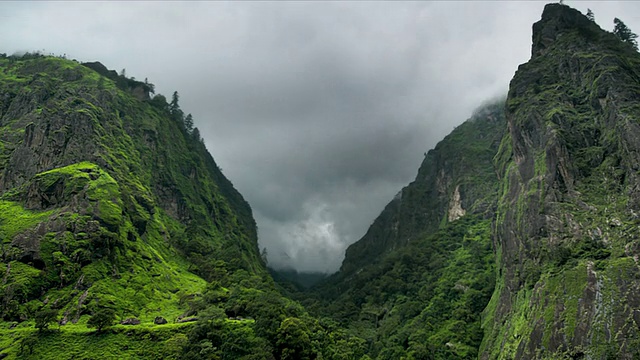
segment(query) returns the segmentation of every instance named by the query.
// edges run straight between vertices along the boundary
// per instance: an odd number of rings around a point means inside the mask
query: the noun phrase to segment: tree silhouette
[[[590,21],[595,22],[595,19],[594,14],[591,9],[589,9],[588,7],[586,16]]]
[[[185,118],[184,122],[185,128],[186,129],[188,133],[192,133],[194,124],[193,118],[191,114],[189,113]]]
[[[637,51],[638,47],[637,39],[638,35],[634,33],[618,18],[614,18],[614,22],[615,26],[613,32],[621,41],[628,43]]]
[[[35,327],[40,331],[46,330],[49,326],[49,324],[57,320],[57,316],[58,312],[52,309],[47,309],[39,311],[35,314]]]

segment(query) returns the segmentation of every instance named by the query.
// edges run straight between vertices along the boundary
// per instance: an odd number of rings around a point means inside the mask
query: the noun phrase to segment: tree
[[[628,43],[637,51],[638,49],[637,39],[638,35],[634,33],[618,18],[614,18],[614,24],[615,24],[613,32],[621,41]]]
[[[193,129],[194,123],[192,115],[189,113],[185,118],[184,122],[185,128],[189,134],[190,133],[194,130]]]
[[[589,9],[588,7],[586,16],[590,21],[595,22],[595,19],[594,14],[591,9]]]
[[[311,354],[311,341],[309,335],[309,331],[303,321],[297,318],[286,318],[281,324],[277,332],[276,350],[280,354],[279,358],[283,360],[296,359],[309,359]]]
[[[151,83],[148,82],[148,78],[145,78],[144,82],[147,87],[148,90],[150,94],[155,94],[155,85]]]
[[[112,325],[115,320],[115,312],[111,309],[99,309],[87,322],[87,327],[97,328],[97,331],[101,331],[103,329]]]
[[[176,121],[183,122],[184,120],[184,114],[179,105],[179,95],[177,91],[174,91],[171,102],[169,105],[169,110],[172,116]]]
[[[56,321],[57,317],[58,311],[53,309],[45,309],[40,311],[36,312],[35,317],[35,327],[40,331],[46,330],[52,322]]]
[[[177,91],[174,91],[174,92],[172,96],[172,100],[169,106],[170,111],[173,113],[179,109],[179,95]]]
[[[202,140],[199,129],[197,127],[193,129],[192,134],[193,139],[198,142],[203,142],[203,138]]]
[[[126,78],[126,70],[127,69],[123,68],[120,73],[120,75],[121,77]]]

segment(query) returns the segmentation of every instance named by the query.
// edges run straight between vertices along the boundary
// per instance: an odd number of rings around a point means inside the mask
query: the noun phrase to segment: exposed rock
[[[158,325],[167,324],[167,320],[164,317],[158,316],[154,319],[154,324]]]
[[[497,179],[493,167],[493,158],[499,147],[501,137],[506,129],[502,102],[488,105],[458,127],[425,156],[414,181],[400,191],[396,197],[389,203],[360,240],[348,247],[339,274],[347,277],[365,266],[372,265],[393,249],[398,249],[421,234],[436,232],[444,220],[453,221],[468,213],[489,217],[493,214],[496,197],[495,190],[489,184],[494,184]]]
[[[126,318],[119,323],[122,325],[138,325],[141,323],[139,319],[135,318]]]
[[[451,222],[456,220],[465,215],[466,211],[462,208],[461,201],[460,192],[459,190],[460,186],[458,185],[455,189],[454,193],[449,205],[448,217],[448,221]]]
[[[544,358],[560,354],[585,355],[592,358],[632,358],[637,344],[630,340],[640,337],[639,328],[628,325],[640,303],[640,271],[635,264],[635,245],[631,245],[640,235],[638,226],[627,226],[640,203],[640,178],[636,169],[640,153],[640,128],[635,120],[640,116],[638,108],[640,79],[635,69],[640,68],[640,55],[575,10],[561,4],[547,4],[540,21],[533,25],[532,59],[520,66],[510,85],[506,110],[512,154],[496,164],[504,170],[503,190],[495,225],[497,246],[501,254],[501,286],[492,299],[492,319],[486,322],[482,359],[541,358],[540,349],[545,348]]]
[[[176,322],[178,323],[193,322],[197,321],[199,319],[196,317],[187,317],[183,318],[178,318]]]

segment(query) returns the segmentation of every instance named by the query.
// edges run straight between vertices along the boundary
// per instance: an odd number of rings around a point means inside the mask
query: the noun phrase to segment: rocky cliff
[[[533,25],[532,60],[520,66],[511,83],[506,108],[509,131],[495,160],[503,181],[495,224],[495,242],[499,259],[496,289],[485,315],[485,337],[481,354],[483,359],[544,358],[555,356],[624,359],[639,355],[640,343],[640,269],[638,265],[640,196],[638,166],[640,159],[640,55],[628,44],[600,28],[576,10],[560,4],[548,4],[540,20]]]
[[[340,271],[312,290],[319,302],[307,304],[319,314],[332,317],[369,344],[369,355],[378,359],[420,358],[476,358],[482,337],[481,314],[494,289],[494,256],[491,240],[491,224],[496,208],[499,180],[492,164],[506,126],[502,101],[482,107],[468,120],[459,126],[426,154],[415,180],[403,189],[386,207],[362,239],[350,246]]]
[[[497,177],[493,167],[492,160],[498,148],[505,124],[501,102],[479,108],[473,117],[458,127],[433,149],[426,153],[415,180],[400,191],[376,219],[363,237],[347,249],[345,258],[339,273],[345,275],[355,272],[363,266],[377,260],[393,249],[401,247],[422,234],[435,232],[442,225],[455,220],[468,213],[490,217],[493,211],[493,198]]]

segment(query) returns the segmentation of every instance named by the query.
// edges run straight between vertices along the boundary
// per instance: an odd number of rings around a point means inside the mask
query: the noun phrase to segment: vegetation
[[[45,336],[65,338],[85,332],[87,323],[103,330],[113,320],[137,319],[144,327],[160,315],[173,323],[182,317],[197,316],[207,280],[224,280],[239,272],[253,276],[256,282],[273,288],[257,248],[255,223],[248,205],[221,172],[199,138],[189,133],[183,119],[173,117],[163,96],[146,99],[143,83],[115,74],[98,63],[80,65],[76,62],[37,54],[20,57],[1,57],[0,62],[0,92],[7,95],[0,99],[0,180],[3,190],[0,194],[0,227],[1,253],[0,312],[5,324],[20,324],[16,327],[0,326],[2,352],[14,357],[27,349],[35,357],[43,358],[38,346],[46,341],[39,336],[37,344],[22,323],[36,324],[39,329],[46,329],[54,317],[60,320],[61,332]],[[179,349],[188,342],[188,326],[182,326],[183,339],[177,342]],[[117,324],[111,332],[101,332],[100,338],[119,337]],[[113,310],[113,318],[104,316],[106,307]],[[237,285],[227,280],[231,290]],[[174,103],[174,113],[180,108]]]
[[[87,326],[90,327],[97,328],[98,333],[105,328],[110,327],[113,323],[115,319],[115,312],[111,309],[100,309],[87,320]]]
[[[621,41],[628,43],[637,51],[638,47],[637,39],[638,35],[634,33],[618,18],[614,18],[614,22],[615,26],[613,32]]]
[[[44,309],[35,313],[35,327],[40,331],[48,329],[49,325],[57,320],[58,311],[52,309]]]

